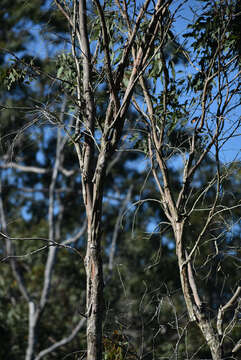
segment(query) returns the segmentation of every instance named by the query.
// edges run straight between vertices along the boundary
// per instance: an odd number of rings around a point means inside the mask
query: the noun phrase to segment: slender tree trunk
[[[31,360],[33,359],[34,351],[36,343],[36,325],[35,310],[35,306],[33,302],[34,301],[30,301],[28,305],[29,307],[29,324],[28,341],[28,345],[25,357],[25,360]]]
[[[83,96],[85,107],[82,120],[77,118],[76,125],[76,134],[77,136],[83,120],[86,128],[83,147],[81,150],[79,144],[76,144],[76,149],[80,162],[80,167],[82,174],[82,188],[88,223],[87,250],[86,248],[85,265],[87,286],[86,290],[87,340],[87,360],[102,360],[102,313],[103,291],[103,284],[101,252],[101,224],[102,202],[103,194],[102,187],[103,181],[101,180],[97,186],[94,179],[95,171],[104,178],[104,171],[97,170],[98,163],[94,139],[95,125],[95,112],[94,95],[92,91],[92,66],[87,24],[87,13],[86,0],[79,0],[79,35],[80,33],[79,44],[81,49],[83,72],[82,81],[83,91],[79,83],[78,96]],[[80,103],[79,106],[83,106],[79,98]]]
[[[209,347],[212,357],[213,360],[222,360],[222,347],[219,340],[217,332],[215,332],[211,324],[209,319],[202,318],[204,319],[199,319],[198,324],[199,327]]]
[[[87,288],[86,304],[87,312],[87,360],[102,360],[102,324],[103,302],[103,287],[102,264],[101,254],[100,235],[98,230],[100,223],[98,224],[96,229],[94,218],[92,218],[88,227],[88,240],[85,261]]]
[[[222,360],[222,348],[217,331],[213,328],[210,319],[207,318],[205,312],[201,312],[201,302],[197,290],[196,284],[193,275],[190,271],[191,267],[185,256],[185,249],[183,235],[184,221],[180,222],[176,222],[173,227],[176,240],[176,251],[178,258],[178,262],[179,266],[182,289],[184,298],[187,308],[189,316],[191,321],[195,321],[202,333],[207,343],[212,356],[212,360]],[[190,267],[188,272],[188,266]]]

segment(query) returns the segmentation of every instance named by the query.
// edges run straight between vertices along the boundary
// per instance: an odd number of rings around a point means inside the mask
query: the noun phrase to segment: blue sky
[[[198,14],[201,10],[202,2],[194,0],[189,0],[181,7],[178,13],[177,19],[174,24],[175,31],[178,38],[181,43],[183,43],[187,40],[182,36],[186,30],[187,26],[191,22],[195,20]],[[227,141],[227,142],[223,147],[220,153],[220,158],[223,163],[229,163],[233,161],[241,161],[241,127],[240,130],[236,131],[235,135]],[[231,116],[232,118],[227,119],[226,130],[229,126],[228,122],[240,118],[241,110],[240,105],[239,108],[232,112]],[[190,42],[187,41],[186,48],[190,53],[191,58],[192,56],[192,51]],[[194,69],[192,67],[188,66],[185,71],[186,75],[189,73],[194,73]],[[174,8],[180,4],[180,1],[174,1]]]

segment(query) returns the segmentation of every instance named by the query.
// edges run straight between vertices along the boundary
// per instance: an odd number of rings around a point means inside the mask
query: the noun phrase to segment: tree
[[[197,71],[186,83],[185,91],[189,92],[191,100],[181,105],[179,99],[181,95],[180,86],[185,80],[176,80],[169,72],[166,57],[162,58],[163,74],[163,82],[162,97],[159,101],[151,89],[147,89],[144,80],[141,84],[145,98],[146,110],[140,111],[140,115],[146,118],[148,136],[149,156],[153,175],[160,193],[160,205],[166,216],[168,222],[172,229],[176,244],[176,250],[183,295],[191,322],[196,322],[205,338],[213,359],[221,359],[226,356],[234,356],[240,348],[240,342],[236,340],[232,349],[225,349],[228,338],[235,327],[240,309],[240,296],[241,288],[238,281],[227,292],[231,291],[227,300],[219,298],[222,294],[216,294],[217,299],[212,305],[215,316],[209,317],[206,306],[210,307],[210,303],[206,304],[203,298],[205,293],[202,288],[202,282],[194,273],[193,267],[195,263],[199,266],[212,269],[216,261],[223,254],[228,243],[229,232],[239,220],[239,214],[232,224],[225,221],[225,213],[240,207],[240,202],[237,197],[234,203],[230,204],[223,192],[223,183],[230,177],[230,167],[224,167],[220,160],[220,153],[223,146],[237,131],[240,125],[240,117],[235,118],[229,125],[228,117],[232,116],[234,109],[240,108],[240,96],[237,90],[237,86],[240,82],[240,74],[235,65],[236,58],[229,47],[230,35],[228,31],[228,27],[232,15],[231,11],[224,11],[222,4],[215,4],[212,12],[203,12],[194,24],[189,26],[194,30],[185,36],[192,36],[194,40],[192,45],[199,56],[196,67],[190,59],[190,63]],[[212,150],[214,154],[213,166],[216,170],[211,172],[209,181],[200,190],[195,183],[200,184],[197,176],[198,170]],[[182,164],[178,194],[170,178],[169,164],[172,158]],[[196,238],[187,240],[187,234],[194,221],[195,212],[204,212],[202,225]],[[187,130],[179,123],[174,120],[179,117],[185,117],[191,112],[197,116],[192,120],[193,126]],[[170,142],[170,136],[175,127],[180,129],[178,137],[174,138],[175,142]],[[226,319],[226,326],[223,330],[224,314],[234,308],[232,316]],[[238,255],[238,246],[233,246],[233,253],[235,259]],[[208,198],[210,191],[214,193],[211,202]],[[232,264],[234,273],[236,265],[234,260]]]
[[[122,135],[127,111],[139,71],[144,71],[151,53],[147,54],[140,43],[136,42],[137,33],[145,14],[145,10],[149,4],[149,0],[136,16],[137,20],[130,38],[125,40],[127,46],[123,50],[119,49],[118,54],[109,49],[109,36],[103,9],[99,2],[94,2],[94,7],[98,14],[96,27],[97,31],[93,40],[97,40],[102,32],[103,42],[99,40],[96,49],[96,56],[102,57],[103,51],[98,48],[103,47],[105,55],[105,65],[101,66],[94,71],[92,63],[92,55],[90,51],[90,42],[88,30],[88,22],[86,5],[84,1],[78,2],[74,1],[68,8],[60,2],[56,1],[56,5],[66,18],[71,29],[72,54],[69,59],[74,69],[76,84],[69,81],[74,72],[69,73],[70,78],[66,79],[67,74],[63,72],[63,65],[59,68],[57,76],[59,75],[64,88],[72,98],[72,103],[75,107],[73,117],[74,123],[64,123],[63,116],[65,109],[65,105],[61,108],[59,116],[51,110],[51,106],[33,108],[47,121],[58,126],[57,155],[49,191],[50,196],[48,213],[49,223],[49,244],[55,244],[56,236],[54,232],[54,190],[61,161],[61,153],[66,142],[66,136],[62,138],[61,127],[65,130],[76,150],[82,175],[82,188],[87,220],[88,237],[85,263],[87,278],[86,306],[88,358],[101,359],[102,333],[101,327],[103,280],[100,242],[101,234],[101,222],[104,180],[106,167],[115,151]],[[39,305],[35,310],[35,305],[19,279],[19,285],[29,305],[30,312],[29,345],[26,357],[28,360],[33,356],[35,340],[35,327],[42,313],[46,303],[51,282],[51,275],[56,254],[56,247],[51,246],[46,266],[44,287]],[[98,124],[97,113],[93,90],[100,80],[101,67],[107,68],[107,83],[109,94],[109,99],[105,117],[102,124]],[[16,61],[16,67],[12,67],[5,78],[9,90],[17,81],[22,81],[27,76],[34,78],[39,72],[35,64],[15,57]],[[158,2],[154,13],[150,18],[150,24],[145,27],[145,43],[151,42],[146,48],[153,46],[152,32],[157,26],[160,17],[164,17],[169,4],[162,4]],[[139,54],[128,81],[127,85],[122,94],[122,102],[119,96],[125,72],[128,68],[130,63],[130,55],[134,45]],[[3,231],[8,242],[14,239],[8,237],[6,229],[6,221],[3,220]],[[114,69],[110,61],[113,54],[115,59]],[[65,103],[61,95],[57,100]],[[12,256],[12,252],[10,248],[7,255]],[[128,21],[129,29],[133,25]],[[55,78],[49,75],[50,80]],[[15,264],[14,257],[11,262]]]
[[[73,8],[67,8],[56,0],[56,4],[67,19],[72,30],[72,54],[76,65],[77,77],[77,102],[78,110],[74,127],[74,143],[82,175],[82,188],[87,220],[87,247],[85,261],[87,289],[86,298],[87,332],[87,359],[102,359],[102,343],[103,281],[101,251],[101,225],[103,194],[106,168],[119,143],[122,136],[125,123],[126,114],[129,107],[135,84],[147,66],[152,55],[151,51],[160,28],[159,22],[166,17],[169,3],[163,4],[159,0],[155,6],[154,11],[145,27],[144,41],[138,44],[137,33],[146,14],[146,10],[150,2],[146,1],[139,13],[135,14],[135,21],[130,21],[127,10],[122,9],[121,4],[117,3],[129,29],[129,37],[124,36],[124,49],[118,48],[118,58],[111,46],[108,22],[108,16],[104,16],[108,6],[104,9],[99,1],[94,1],[93,5],[98,15],[99,30],[95,40],[98,40],[96,50],[96,60],[99,66],[98,55],[104,56],[104,67],[100,67],[101,71],[107,71],[107,83],[109,95],[108,104],[104,120],[99,128],[99,140],[96,140],[97,112],[93,90],[96,86],[93,68],[93,57],[90,50],[90,42],[88,28],[87,10],[85,1],[73,2]],[[130,73],[130,77],[122,96],[120,92],[125,73],[128,69],[131,62],[130,57],[131,51],[133,58],[133,67]],[[116,13],[112,13],[112,24],[119,23]],[[82,68],[80,68],[78,51],[75,39],[81,52]],[[114,66],[110,61],[114,56]],[[78,140],[83,136],[83,144]],[[104,51],[98,51],[100,45]],[[162,40],[166,37],[163,31]]]
[[[5,358],[7,353],[10,358],[24,356],[21,349],[26,346],[25,359],[40,358],[44,355],[58,346],[44,345],[41,349],[39,338],[44,336],[48,338],[44,332],[48,333],[50,325],[46,320],[41,334],[40,325],[47,307],[53,312],[62,310],[54,308],[54,297],[50,298],[50,287],[56,280],[53,275],[53,270],[56,260],[59,246],[53,246],[54,241],[60,243],[62,248],[67,248],[80,239],[85,230],[84,216],[79,226],[73,229],[73,223],[67,223],[63,218],[69,205],[62,206],[62,201],[68,201],[71,183],[68,171],[63,166],[71,152],[65,151],[65,156],[60,154],[60,150],[66,146],[66,139],[60,130],[47,137],[45,133],[50,132],[51,127],[45,126],[40,130],[37,125],[30,128],[30,124],[34,123],[33,118],[38,112],[34,98],[41,102],[49,88],[48,77],[36,78],[36,72],[42,71],[48,73],[53,67],[52,60],[47,57],[43,59],[34,57],[29,48],[29,41],[34,41],[41,38],[41,32],[37,37],[35,32],[31,30],[35,23],[41,24],[45,36],[52,34],[53,29],[49,30],[50,26],[54,27],[55,36],[60,34],[65,30],[58,21],[58,17],[53,7],[46,9],[46,3],[42,1],[34,4],[34,8],[21,2],[17,4],[2,4],[4,9],[2,22],[4,25],[2,29],[8,50],[3,52],[1,74],[10,93],[4,93],[2,97],[3,104],[11,109],[2,112],[1,133],[7,135],[7,141],[3,136],[1,146],[1,167],[6,170],[2,173],[1,200],[0,205],[1,229],[7,245],[1,250],[4,257],[11,257],[10,262],[14,278],[10,275],[6,285],[8,289],[3,295],[6,302],[10,300],[8,316],[3,327],[3,332],[13,346],[9,346],[2,351]],[[71,312],[60,335],[58,331],[58,324],[51,334],[61,339],[56,345],[67,344],[85,323],[85,319],[77,317]],[[22,267],[21,254],[31,253],[42,247],[44,241],[48,255],[36,256],[35,261],[29,260]],[[17,239],[9,238],[8,229],[8,222],[10,218],[21,219],[21,212],[26,215],[22,221],[14,221],[10,230],[11,236]],[[18,113],[22,106],[34,110],[24,118]],[[32,237],[31,244],[21,244],[21,239]],[[16,301],[15,296],[19,296],[18,289],[25,301]],[[64,189],[61,196],[57,189],[61,183]],[[35,77],[35,86],[27,86]],[[58,215],[53,212],[58,203],[59,209]],[[73,302],[69,299],[64,303],[73,306]],[[9,64],[9,52],[11,51],[12,65]],[[62,117],[65,110],[65,100],[62,106]],[[55,286],[54,290],[58,294],[60,289]],[[55,162],[53,174],[50,169]],[[77,211],[72,219],[79,217]],[[16,313],[11,315],[13,305]],[[14,168],[9,177],[9,168]],[[24,314],[20,325],[20,314]],[[29,323],[28,329],[24,326],[25,322]],[[52,102],[53,98],[51,94],[48,99]],[[20,50],[20,56],[14,58]],[[61,175],[66,174],[65,169],[67,173],[61,180]],[[31,223],[25,219],[30,217]],[[26,313],[26,303],[29,309]],[[39,142],[43,143],[39,149]],[[19,343],[21,333],[23,337]],[[17,131],[22,128],[22,133]],[[48,23],[45,28],[46,19]]]

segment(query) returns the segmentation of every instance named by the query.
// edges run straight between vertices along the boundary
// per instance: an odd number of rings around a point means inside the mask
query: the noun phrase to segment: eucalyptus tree
[[[87,246],[85,260],[87,291],[86,289],[87,343],[87,359],[102,359],[102,353],[103,278],[101,252],[101,223],[103,196],[106,168],[112,156],[116,151],[123,136],[123,132],[126,116],[134,90],[135,85],[139,78],[146,70],[153,55],[154,41],[160,41],[159,49],[161,49],[171,23],[167,18],[170,2],[163,3],[158,0],[154,5],[148,0],[138,9],[136,3],[125,4],[110,2],[103,5],[97,0],[93,2],[93,10],[97,14],[92,21],[94,36],[91,40],[91,26],[88,22],[86,4],[84,0],[79,2],[74,1],[71,7],[67,7],[64,3],[56,1],[57,6],[67,19],[72,32],[72,54],[77,75],[76,94],[76,104],[78,109],[75,115],[74,132],[72,139],[77,153],[82,177],[82,188],[87,220]],[[95,89],[101,82],[101,76],[106,77],[108,92],[108,104],[104,118],[101,123],[98,123],[97,114],[97,100],[95,96]],[[129,69],[129,76],[125,84],[123,84],[125,74]],[[119,30],[123,23],[124,28],[120,33]],[[91,48],[94,44],[95,48],[91,53]],[[123,17],[120,21],[119,12]]]
[[[188,25],[190,31],[184,35],[191,43],[193,53],[183,52],[190,64],[190,72],[186,78],[171,73],[167,58],[161,50],[162,74],[162,89],[158,94],[146,86],[144,79],[140,77],[140,81],[146,106],[143,110],[139,109],[140,116],[145,119],[148,136],[148,151],[151,169],[160,195],[159,200],[160,206],[166,216],[166,221],[160,226],[171,226],[174,237],[183,296],[190,321],[196,323],[204,337],[213,359],[222,359],[226,357],[236,357],[240,349],[238,322],[240,315],[240,296],[241,290],[239,279],[225,285],[226,277],[225,270],[231,266],[235,274],[238,270],[238,259],[239,247],[232,235],[240,226],[240,193],[233,194],[233,200],[229,199],[230,190],[224,186],[232,175],[235,167],[240,169],[240,161],[237,153],[234,164],[223,164],[221,158],[223,149],[232,138],[239,135],[240,119],[240,73],[232,46],[234,40],[229,30],[234,16],[232,4],[206,2],[205,7],[201,8],[200,15],[193,24]],[[205,291],[204,279],[212,274],[216,268],[216,282],[223,283],[222,291],[217,287],[214,301]],[[209,156],[213,158],[211,170],[205,184],[199,180],[203,165]],[[170,168],[175,160],[180,172],[178,189],[170,177]],[[198,233],[192,230],[196,215],[202,216]],[[233,214],[233,220],[227,220],[229,212]],[[187,94],[188,98],[184,98],[183,93]],[[209,275],[205,271],[209,271]]]
[[[48,353],[43,351],[36,355],[36,330],[49,296],[57,247],[65,247],[77,239],[81,233],[76,234],[70,239],[62,240],[59,226],[63,220],[63,210],[55,217],[55,207],[62,208],[62,199],[55,194],[60,172],[67,177],[72,171],[64,168],[64,149],[68,141],[76,150],[81,176],[83,198],[87,221],[87,242],[85,259],[86,277],[86,312],[83,317],[87,319],[87,359],[102,359],[103,274],[102,270],[101,247],[103,190],[105,184],[106,172],[112,157],[116,152],[123,136],[127,112],[138,78],[147,70],[150,59],[154,56],[153,49],[156,39],[160,50],[163,45],[172,21],[168,11],[171,1],[164,3],[157,1],[155,5],[148,0],[140,6],[135,3],[127,4],[111,2],[103,5],[98,1],[94,1],[91,8],[87,9],[86,2],[82,0],[70,2],[54,1],[53,10],[65,19],[65,23],[70,29],[69,34],[62,36],[69,54],[63,54],[58,57],[59,65],[55,74],[42,69],[34,59],[19,56],[10,50],[5,51],[14,58],[14,64],[3,74],[4,82],[8,90],[29,83],[31,88],[38,79],[49,79],[49,84],[44,88],[43,95],[50,96],[46,103],[41,99],[34,105],[27,99],[25,109],[32,120],[19,131],[13,142],[15,148],[24,131],[29,133],[31,137],[38,136],[37,132],[32,135],[28,127],[43,122],[57,128],[56,157],[52,165],[54,169],[50,172],[49,201],[47,210],[48,224],[48,238],[39,240],[47,242],[48,253],[44,276],[44,282],[39,302],[35,301],[25,285],[20,273],[16,268],[15,275],[20,289],[29,306],[29,334],[26,359],[40,358]],[[7,244],[7,258],[16,267],[16,259],[11,245],[17,239],[7,233],[7,225],[3,202],[1,208],[2,226],[2,235]],[[10,157],[5,157],[2,167],[6,169],[12,167],[21,170],[29,171],[38,175],[48,173],[46,168],[21,165],[21,158],[15,162],[9,160],[14,152],[11,151]],[[105,83],[107,87],[107,104],[104,116],[100,118],[97,113],[103,103],[96,93]],[[18,110],[17,106],[3,106],[4,110]],[[46,131],[43,138],[43,148],[48,135]],[[77,331],[81,325],[81,320],[73,332]],[[42,155],[40,151],[38,157],[40,164]],[[47,32],[44,37],[53,36]],[[120,11],[125,19],[118,16]],[[56,348],[56,343],[52,349]]]

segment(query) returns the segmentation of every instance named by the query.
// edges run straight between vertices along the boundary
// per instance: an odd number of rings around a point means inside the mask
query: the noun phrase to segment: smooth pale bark
[[[101,360],[102,356],[102,317],[103,309],[102,305],[103,299],[103,281],[101,251],[101,223],[102,201],[103,195],[102,186],[105,175],[105,169],[98,169],[98,163],[96,165],[95,152],[94,132],[95,120],[95,113],[94,96],[92,92],[92,73],[90,47],[87,27],[86,4],[86,0],[80,0],[78,9],[80,42],[82,56],[83,76],[83,95],[85,103],[85,109],[84,118],[86,129],[83,149],[81,150],[79,144],[76,144],[76,150],[79,157],[82,174],[82,185],[84,201],[86,210],[88,235],[87,238],[87,246],[85,259],[86,279],[87,284],[86,293],[86,305],[87,327],[86,333],[87,339],[87,360]],[[99,182],[94,180],[95,170],[98,170]],[[76,131],[80,126],[81,120],[77,118],[76,127]]]
[[[200,309],[200,299],[197,290],[195,280],[191,271],[190,262],[186,262],[186,255],[185,257],[183,242],[184,244],[183,233],[184,221],[179,222],[174,222],[174,231],[176,242],[176,252],[177,254],[180,273],[180,277],[182,288],[184,298],[190,319],[191,321],[195,321],[200,329],[209,347],[213,360],[222,360],[222,348],[220,340],[217,331],[215,331],[209,319],[207,319],[205,314]],[[188,266],[190,266],[189,271],[188,270]]]
[[[87,316],[87,360],[92,359],[101,360],[102,356],[102,325],[103,303],[103,284],[102,263],[100,245],[100,239],[94,228],[90,225],[88,232],[88,239],[87,250],[85,259],[85,263],[87,282],[87,296],[86,300]]]

